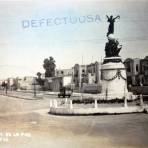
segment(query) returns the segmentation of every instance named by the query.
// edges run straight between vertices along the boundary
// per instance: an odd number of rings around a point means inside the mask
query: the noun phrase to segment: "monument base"
[[[126,77],[126,72],[124,64],[121,62],[112,62],[110,61],[117,59],[115,60],[122,61],[120,57],[113,57],[111,58],[105,58],[104,61],[109,60],[110,62],[104,64],[103,63],[101,67],[102,79],[102,93],[100,94],[104,95],[106,100],[117,99],[115,98],[121,99],[125,99],[123,98],[127,97],[128,92],[127,88]]]
[[[104,58],[103,64],[109,63],[110,62],[117,63],[122,62],[122,61],[121,57],[115,57],[113,58]]]

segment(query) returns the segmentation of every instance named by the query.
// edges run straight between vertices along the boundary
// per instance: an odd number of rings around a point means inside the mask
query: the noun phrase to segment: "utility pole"
[[[140,82],[140,88],[141,86],[140,90],[141,88],[140,100],[140,104],[143,108],[144,105],[143,98],[143,84],[141,80]]]
[[[33,82],[34,88],[34,97],[36,97],[36,79],[35,76],[33,81],[35,82]]]
[[[82,65],[80,65],[80,70],[79,68],[80,72],[79,70],[80,78],[80,89],[81,97],[81,101],[83,98],[83,89],[82,91],[83,87],[83,86],[82,82],[83,84],[82,77],[82,73],[83,61],[83,53],[82,55]]]
[[[6,79],[5,84],[5,92],[7,95],[8,85],[8,81]]]

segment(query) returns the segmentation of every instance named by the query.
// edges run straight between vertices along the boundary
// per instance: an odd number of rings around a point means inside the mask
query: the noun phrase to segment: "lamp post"
[[[34,96],[35,98],[36,96],[36,78],[34,76],[33,85],[34,85],[33,89],[34,91],[33,90]]]
[[[124,107],[128,107],[127,102],[127,98],[125,90],[126,90],[126,84],[124,87]]]
[[[8,85],[8,81],[6,79],[5,84],[5,92],[7,95]]]
[[[141,92],[140,97],[140,104],[143,108],[144,103],[143,100],[143,84],[141,80],[140,83],[141,90],[140,94]]]

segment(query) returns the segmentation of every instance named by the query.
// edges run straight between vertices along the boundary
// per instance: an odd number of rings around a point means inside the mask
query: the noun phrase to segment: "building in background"
[[[86,73],[88,77],[88,84],[100,84],[101,78],[100,79],[101,75],[101,69],[100,71],[101,67],[101,63],[95,62],[96,63],[92,63],[88,65],[87,65],[86,69]]]
[[[73,68],[73,81],[75,85],[76,90],[77,89],[81,89],[81,88],[83,85],[83,83],[88,83],[88,81],[86,73],[86,65],[83,65],[75,64]]]
[[[68,76],[64,76],[54,77],[53,76],[51,85],[52,91],[58,91],[63,87],[67,87],[73,89],[74,89],[73,83],[72,79],[73,80],[71,75]]]
[[[128,85],[137,86],[142,86],[140,85],[147,86],[148,84],[148,56],[143,59],[139,59],[137,58],[133,59],[129,58],[124,61],[125,67],[126,67],[127,79],[127,83]]]
[[[83,92],[90,93],[100,93],[101,91],[101,63],[95,62],[96,63],[92,63],[88,65],[87,65],[86,70],[87,80],[88,78],[88,83],[83,85]]]
[[[55,73],[55,77],[48,78],[48,81],[47,78],[45,82],[46,88],[47,86],[49,90],[54,91],[59,91],[62,87],[67,86],[65,87],[69,87],[73,89],[74,89],[73,78],[73,69],[56,69]]]
[[[17,89],[17,79],[15,78],[9,78],[7,79],[8,83],[8,89],[10,89],[12,91]]]
[[[97,62],[93,63],[92,63],[88,65],[83,65],[75,64],[73,68],[75,70],[73,70],[74,72],[73,77],[73,81],[75,85],[75,88],[78,90],[80,90],[84,92],[88,92],[89,94],[89,92],[94,93],[96,92],[97,93],[101,91],[100,87],[101,83],[100,85],[101,77],[100,79],[101,75],[101,64]]]
[[[138,58],[133,59],[129,58],[125,60],[124,63],[124,64],[126,68],[127,80],[127,84],[129,85],[136,86],[140,85],[140,77],[139,77],[141,72],[140,69],[140,59]]]
[[[41,90],[41,86],[38,84],[37,79],[36,77],[32,76],[26,76],[24,77],[18,77],[17,80],[17,85],[18,89],[25,90],[34,90],[34,88],[37,90]]]
[[[146,58],[140,60],[140,82],[143,84],[141,85],[148,86],[148,56],[144,57]]]
[[[70,69],[57,69],[55,72],[55,76],[53,77],[46,77],[46,79],[44,74],[41,74],[41,78],[43,81],[43,85],[41,86],[37,80],[37,78],[33,76],[29,76],[13,78],[9,78],[7,79],[8,85],[8,89],[13,90],[18,89],[29,90],[33,90],[35,86],[37,90],[42,90],[59,91],[61,87],[67,86],[71,88],[79,91],[88,92],[101,92],[101,63],[97,62],[96,62],[85,65],[76,64]],[[148,57],[147,55],[144,59],[134,58],[135,59],[127,58],[124,62],[126,68],[127,78],[127,85],[130,86],[148,86]],[[0,81],[1,87],[4,80]],[[3,89],[3,87],[0,88]]]
[[[73,74],[73,69],[57,69],[55,72],[55,77],[66,76],[72,76]]]

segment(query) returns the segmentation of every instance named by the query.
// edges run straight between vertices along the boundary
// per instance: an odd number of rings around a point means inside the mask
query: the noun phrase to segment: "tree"
[[[39,77],[36,79],[39,84],[39,85],[43,86],[44,85],[44,81],[41,77],[42,74],[39,72],[38,71],[36,75]]]
[[[54,77],[55,75],[55,67],[56,67],[54,58],[53,57],[49,57],[49,60],[48,58],[44,59],[43,67],[45,70],[45,77]]]
[[[40,79],[42,74],[39,72],[37,72],[38,79]]]

